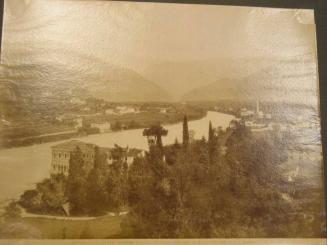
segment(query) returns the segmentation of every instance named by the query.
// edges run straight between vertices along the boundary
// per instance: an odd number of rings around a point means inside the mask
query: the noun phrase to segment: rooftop
[[[85,149],[92,149],[97,146],[96,145],[76,140],[72,140],[67,142],[61,143],[51,147],[53,149],[60,150],[73,151],[78,147],[83,151]]]
[[[78,146],[80,148],[82,152],[85,151],[89,150],[93,150],[96,146],[95,144],[87,143],[81,141],[75,140],[71,140],[69,141],[52,146],[51,148],[55,150],[69,151],[71,152],[75,150]],[[122,154],[126,156],[135,156],[143,152],[142,151],[142,150],[134,148],[122,148]],[[99,147],[99,150],[108,154],[109,153],[110,154],[114,149],[115,148]]]

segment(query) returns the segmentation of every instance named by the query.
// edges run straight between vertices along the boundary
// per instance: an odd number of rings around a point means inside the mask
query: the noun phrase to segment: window
[[[59,159],[61,157],[61,153],[59,153]]]

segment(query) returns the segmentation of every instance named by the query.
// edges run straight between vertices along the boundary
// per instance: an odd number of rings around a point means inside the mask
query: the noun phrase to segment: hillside
[[[5,86],[9,89],[14,89],[18,91],[10,92],[22,96],[16,99],[40,101],[65,100],[73,95],[79,97],[92,96],[96,98],[103,99],[114,102],[119,101],[168,101],[170,98],[169,94],[157,85],[145,79],[137,73],[129,69],[111,66],[98,66],[98,70],[92,71],[89,69],[79,69],[72,67],[59,64],[54,65],[50,64],[35,64],[29,65],[22,64],[20,65],[5,65],[1,67],[1,74],[4,81],[14,81],[18,86]]]
[[[309,69],[296,72],[294,69],[294,64],[292,64],[293,69],[289,70],[285,69],[285,66],[275,67],[277,66],[270,66],[266,68],[247,76],[244,78],[220,79],[215,82],[194,89],[182,96],[182,100],[187,101],[214,101],[223,99],[242,100],[259,98],[261,101],[282,102],[315,105],[317,102],[317,94],[318,94],[316,78],[316,74]]]

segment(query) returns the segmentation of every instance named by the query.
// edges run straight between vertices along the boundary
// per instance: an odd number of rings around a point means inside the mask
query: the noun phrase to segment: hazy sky
[[[311,51],[315,39],[305,27],[307,23],[313,23],[312,11],[301,11],[239,7],[172,4],[112,2],[98,1],[66,1],[44,0],[24,0],[6,0],[6,14],[4,30],[4,49],[13,44],[21,43],[31,49],[35,48],[71,50],[98,57],[113,63],[127,63],[144,60],[165,61],[172,61],[229,57],[292,56]],[[8,54],[4,50],[4,55]]]
[[[77,65],[83,58],[87,60],[98,59],[106,63],[129,67],[151,80],[160,84],[171,84],[179,95],[197,86],[215,81],[220,78],[234,76],[244,76],[244,70],[249,69],[248,73],[270,66],[278,66],[280,61],[290,64],[295,60],[295,64],[282,67],[286,72],[294,71],[297,78],[302,74],[309,74],[301,84],[305,87],[316,87],[316,52],[314,19],[312,10],[296,10],[223,6],[147,3],[92,1],[22,0],[5,0],[5,14],[2,61],[6,63],[47,63],[69,65]],[[179,68],[174,67],[176,63],[199,62],[210,62],[219,66],[202,65],[203,69],[195,71],[194,67],[201,69],[196,65]],[[286,86],[300,86],[296,78]],[[248,67],[244,60],[251,61],[251,68]],[[298,66],[299,62],[307,65]],[[184,86],[186,81],[190,86]],[[166,77],[170,77],[168,83]]]

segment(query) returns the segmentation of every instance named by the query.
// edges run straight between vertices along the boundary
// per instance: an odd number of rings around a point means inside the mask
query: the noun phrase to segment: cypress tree
[[[188,122],[187,117],[188,116],[184,115],[183,128],[183,146],[186,147],[188,146],[189,142],[189,137]]]
[[[98,169],[104,171],[106,168],[106,155],[102,152],[101,151],[99,147],[97,145],[94,150],[94,166],[92,166],[96,169]]]
[[[213,130],[211,120],[209,123],[209,129],[208,138],[208,142],[209,146],[212,145],[213,145],[214,137],[214,132]]]
[[[210,163],[212,163],[216,160],[217,154],[217,140],[214,133],[214,129],[213,129],[211,121],[209,123],[208,143],[208,147]]]
[[[86,198],[87,210],[89,214],[94,215],[100,215],[104,214],[107,210],[106,209],[106,199],[107,195],[106,190],[106,158],[104,154],[100,151],[99,147],[95,147],[94,156],[94,165],[88,175],[86,186]]]
[[[200,140],[198,144],[197,149],[199,149],[199,163],[204,164],[202,165],[206,165],[208,164],[210,159],[209,158],[207,143],[207,142],[204,136],[203,136],[201,140]]]
[[[86,169],[86,165],[82,156],[82,152],[78,146],[73,152],[70,159],[69,164],[69,174],[67,182],[67,197],[70,204],[70,212],[74,215],[78,215],[83,214],[85,210],[86,192],[86,180],[87,176]]]
[[[175,141],[173,147],[174,145],[174,149],[179,149],[180,147],[180,145],[177,138],[175,138]]]

